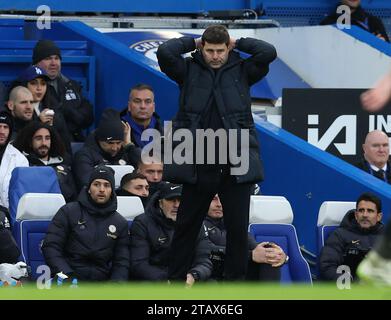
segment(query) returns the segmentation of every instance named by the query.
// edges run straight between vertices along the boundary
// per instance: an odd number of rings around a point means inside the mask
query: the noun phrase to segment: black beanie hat
[[[58,55],[60,59],[62,59],[61,54],[61,52],[57,45],[52,41],[50,40],[39,40],[35,46],[33,50],[32,61],[33,66],[42,60],[52,55]]]
[[[7,124],[9,127],[9,135],[7,140],[7,144],[11,138],[12,134],[13,126],[13,121],[12,117],[9,113],[5,111],[1,111],[0,114],[0,123]]]
[[[96,137],[98,141],[103,141],[124,140],[124,128],[118,111],[112,108],[108,108],[103,111],[98,127],[96,130]]]
[[[96,179],[103,179],[109,181],[111,185],[112,191],[113,193],[115,189],[115,187],[114,170],[111,168],[104,165],[99,165],[95,167],[94,168],[89,179],[88,188],[90,187],[92,182]]]

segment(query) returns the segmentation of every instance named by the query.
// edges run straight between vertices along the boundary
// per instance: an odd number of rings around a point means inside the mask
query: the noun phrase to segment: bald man
[[[11,141],[15,139],[17,133],[33,120],[34,111],[33,104],[33,96],[29,89],[25,87],[21,86],[17,86],[11,90],[7,104],[8,110],[12,116],[13,122],[13,130],[11,138]]]
[[[379,130],[375,130],[368,133],[366,137],[365,142],[362,147],[363,147],[363,160],[357,164],[357,167],[386,182],[391,184],[391,178],[389,158],[389,137],[383,132]]]

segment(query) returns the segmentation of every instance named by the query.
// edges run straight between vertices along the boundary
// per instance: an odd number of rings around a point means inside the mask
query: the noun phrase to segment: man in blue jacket
[[[259,147],[252,116],[250,86],[262,79],[268,72],[269,65],[276,57],[276,51],[273,46],[261,40],[250,38],[232,39],[224,25],[208,26],[199,40],[188,37],[171,39],[159,46],[157,53],[158,60],[161,70],[178,83],[180,90],[179,109],[172,123],[173,133],[190,132],[192,139],[172,144],[176,148],[185,146],[192,150],[192,159],[183,163],[174,159],[178,154],[174,151],[172,164],[165,161],[163,180],[183,184],[183,193],[172,248],[172,255],[169,271],[169,277],[174,280],[184,280],[191,263],[191,257],[197,236],[212,199],[217,192],[225,209],[225,219],[227,230],[227,244],[225,270],[225,277],[229,280],[243,280],[246,274],[247,260],[247,233],[250,196],[253,185],[263,179],[263,169],[259,152]],[[223,136],[216,144],[209,143],[209,136],[219,134]],[[237,51],[241,51],[251,55],[246,59],[242,58]],[[205,132],[205,138],[198,141],[200,131]],[[195,51],[190,58],[184,58],[183,54]],[[165,156],[168,151],[165,147]]]

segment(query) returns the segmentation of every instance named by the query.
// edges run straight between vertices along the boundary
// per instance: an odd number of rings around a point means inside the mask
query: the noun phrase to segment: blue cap
[[[31,65],[33,66],[30,66],[22,72],[19,76],[18,80],[22,82],[27,82],[37,78],[43,78],[47,81],[51,80],[50,79],[47,74],[45,70],[42,69],[37,66]]]

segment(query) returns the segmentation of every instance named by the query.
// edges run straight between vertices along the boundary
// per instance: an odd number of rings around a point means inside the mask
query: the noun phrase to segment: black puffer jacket
[[[212,246],[211,253],[211,258],[213,265],[213,271],[212,278],[217,279],[222,279],[223,277],[225,255],[226,243],[226,234],[227,232],[225,227],[223,218],[213,218],[206,216],[203,223],[204,228],[206,228],[207,233]],[[248,251],[249,249],[248,258],[250,263],[252,260],[252,251],[257,245],[257,243],[252,235],[248,232]]]
[[[245,156],[248,151],[249,169],[245,174],[236,175],[237,183],[254,183],[263,180],[263,168],[260,158],[258,141],[252,117],[250,87],[264,77],[269,72],[269,65],[276,57],[276,51],[273,46],[263,41],[251,38],[240,38],[236,44],[236,49],[251,55],[248,59],[242,59],[237,51],[230,51],[227,63],[216,71],[209,67],[205,62],[199,50],[192,54],[192,58],[183,59],[182,54],[194,51],[196,48],[194,39],[190,37],[182,37],[169,40],[160,45],[157,52],[158,61],[161,69],[168,77],[177,82],[181,90],[180,94],[179,109],[173,121],[172,132],[182,128],[190,129],[195,140],[196,134],[196,129],[204,129],[203,119],[208,112],[212,105],[216,105],[219,117],[223,126],[226,130],[233,129],[238,129],[237,141],[241,142],[240,129],[249,129],[249,146],[231,143],[229,138],[227,144],[231,147],[237,145],[236,150],[231,150],[237,155]],[[197,173],[196,166],[192,164],[180,165],[165,165],[164,172],[164,180],[177,183],[188,183],[193,184],[197,183]],[[174,149],[177,144],[173,144]]]
[[[0,206],[0,263],[17,263],[20,253],[20,251],[12,235],[9,220],[7,216],[8,214],[8,209],[4,207]]]
[[[71,141],[82,142],[85,138],[82,133],[82,130],[87,128],[93,124],[94,119],[93,108],[89,101],[83,97],[81,88],[79,84],[61,74],[58,78],[53,81],[49,81],[48,89],[48,93],[55,103],[56,107],[55,111],[57,110],[63,114],[69,131],[71,135]],[[54,81],[57,83],[57,91],[54,86]]]
[[[120,150],[114,158],[109,154],[103,151],[96,140],[95,132],[92,132],[81,149],[75,154],[72,168],[76,182],[76,184],[79,189],[88,184],[88,180],[90,176],[92,169],[96,166],[101,164],[106,165],[132,165],[135,169],[141,157],[141,150],[133,145],[130,145]]]
[[[320,254],[320,268],[321,278],[325,280],[335,280],[342,274],[337,272],[337,268],[341,265],[348,265],[351,270],[351,274],[355,279],[356,268],[366,254],[373,246],[377,238],[383,230],[383,224],[380,222],[368,229],[362,229],[355,219],[355,210],[350,210],[343,219],[340,225],[328,238]]]
[[[145,280],[168,280],[168,267],[170,256],[169,251],[173,236],[175,224],[173,220],[166,218],[160,208],[157,207],[157,201],[154,206],[150,206],[145,213],[136,217],[133,222],[130,231],[130,275],[132,279]],[[192,266],[189,272],[197,272],[199,276],[199,280],[204,280],[208,279],[212,271],[212,263],[209,258],[210,250],[210,244],[203,228],[200,232],[197,242]]]
[[[129,265],[129,238],[127,221],[117,211],[117,200],[114,192],[106,206],[99,206],[93,203],[85,187],[80,194],[77,202],[72,202],[63,206],[57,213],[50,224],[42,247],[43,255],[53,274],[61,271],[79,279],[91,281],[114,280],[127,280]]]
[[[29,161],[29,166],[51,166],[56,172],[61,191],[66,201],[66,202],[75,201],[77,197],[77,193],[76,186],[71,168],[71,162],[70,157],[50,157],[48,164],[43,163],[35,154],[29,154],[23,153]]]

